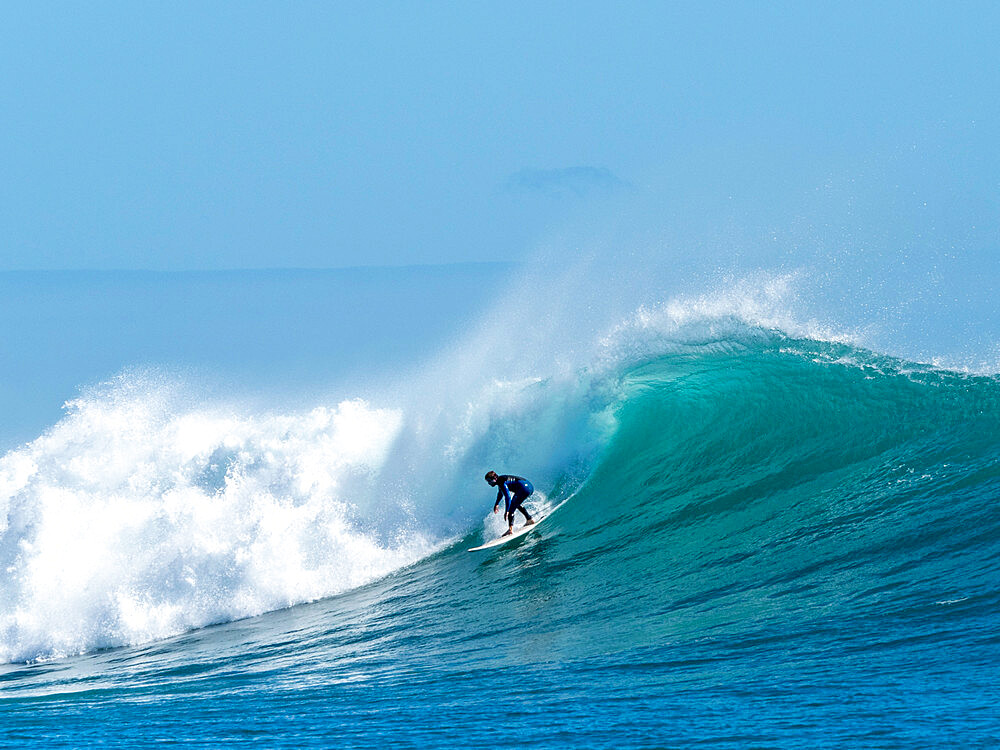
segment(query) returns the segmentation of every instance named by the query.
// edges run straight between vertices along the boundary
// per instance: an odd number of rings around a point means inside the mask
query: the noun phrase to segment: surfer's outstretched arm
[[[505,502],[505,513],[510,504],[510,497],[508,491],[504,482],[500,482],[498,485],[498,491],[493,513],[496,513],[502,498]]]

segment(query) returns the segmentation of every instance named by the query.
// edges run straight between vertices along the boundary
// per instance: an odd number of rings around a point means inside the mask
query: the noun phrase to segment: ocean
[[[711,282],[695,295],[660,289],[603,301],[581,294],[578,281],[508,264],[417,268],[179,273],[87,272],[0,274],[0,410],[0,744],[10,747],[429,747],[993,747],[1000,743],[995,668],[1000,659],[1000,382],[991,368],[939,363],[842,321],[796,313],[795,278],[778,275]],[[467,552],[502,531],[484,475],[488,469],[527,476],[537,488],[527,507],[547,519],[534,533],[494,551]]]

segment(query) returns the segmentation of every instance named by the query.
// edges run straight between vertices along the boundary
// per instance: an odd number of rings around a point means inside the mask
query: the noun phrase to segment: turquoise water
[[[513,379],[495,365],[474,369],[461,342],[386,397],[321,401],[301,410],[263,410],[240,403],[198,400],[183,383],[129,373],[82,395],[55,426],[3,456],[0,641],[0,738],[12,746],[215,746],[225,740],[279,747],[461,746],[466,747],[867,747],[994,746],[1000,739],[994,672],[1000,655],[995,616],[1000,599],[1000,380],[906,362],[856,345],[716,312],[673,316],[669,325],[626,324],[581,360],[545,370],[534,361]],[[509,546],[481,554],[465,551],[497,532],[485,468],[526,474],[535,482],[537,510],[560,506],[536,532]]]

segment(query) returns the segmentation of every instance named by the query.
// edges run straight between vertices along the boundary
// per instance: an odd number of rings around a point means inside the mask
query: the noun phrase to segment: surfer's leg
[[[522,488],[524,495],[521,499],[521,504],[520,508],[525,517],[525,526],[535,523],[534,519],[531,516],[524,508],[523,501],[533,494],[534,490],[533,485],[525,479],[520,483]]]
[[[511,522],[513,522],[514,515],[513,515],[515,511],[521,509],[521,503],[524,498],[516,494],[512,499],[510,506],[508,510],[508,516]]]
[[[508,530],[501,535],[502,537],[512,534],[513,528],[513,515],[516,505],[516,498],[512,498],[506,506],[504,514],[504,519],[508,524]]]
[[[513,524],[514,515],[513,514],[516,509],[524,515],[526,521],[525,525],[530,525],[534,522],[530,515],[524,507],[523,502],[529,495],[525,495],[517,494],[513,500],[510,510],[510,523]]]

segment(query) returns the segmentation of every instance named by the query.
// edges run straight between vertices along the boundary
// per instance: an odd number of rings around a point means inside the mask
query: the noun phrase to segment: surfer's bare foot
[[[525,526],[531,525],[535,523],[535,520],[531,518],[528,518],[525,522]]]
[[[512,534],[512,530],[510,529],[509,529],[500,536],[502,537],[504,537],[508,536]]]

